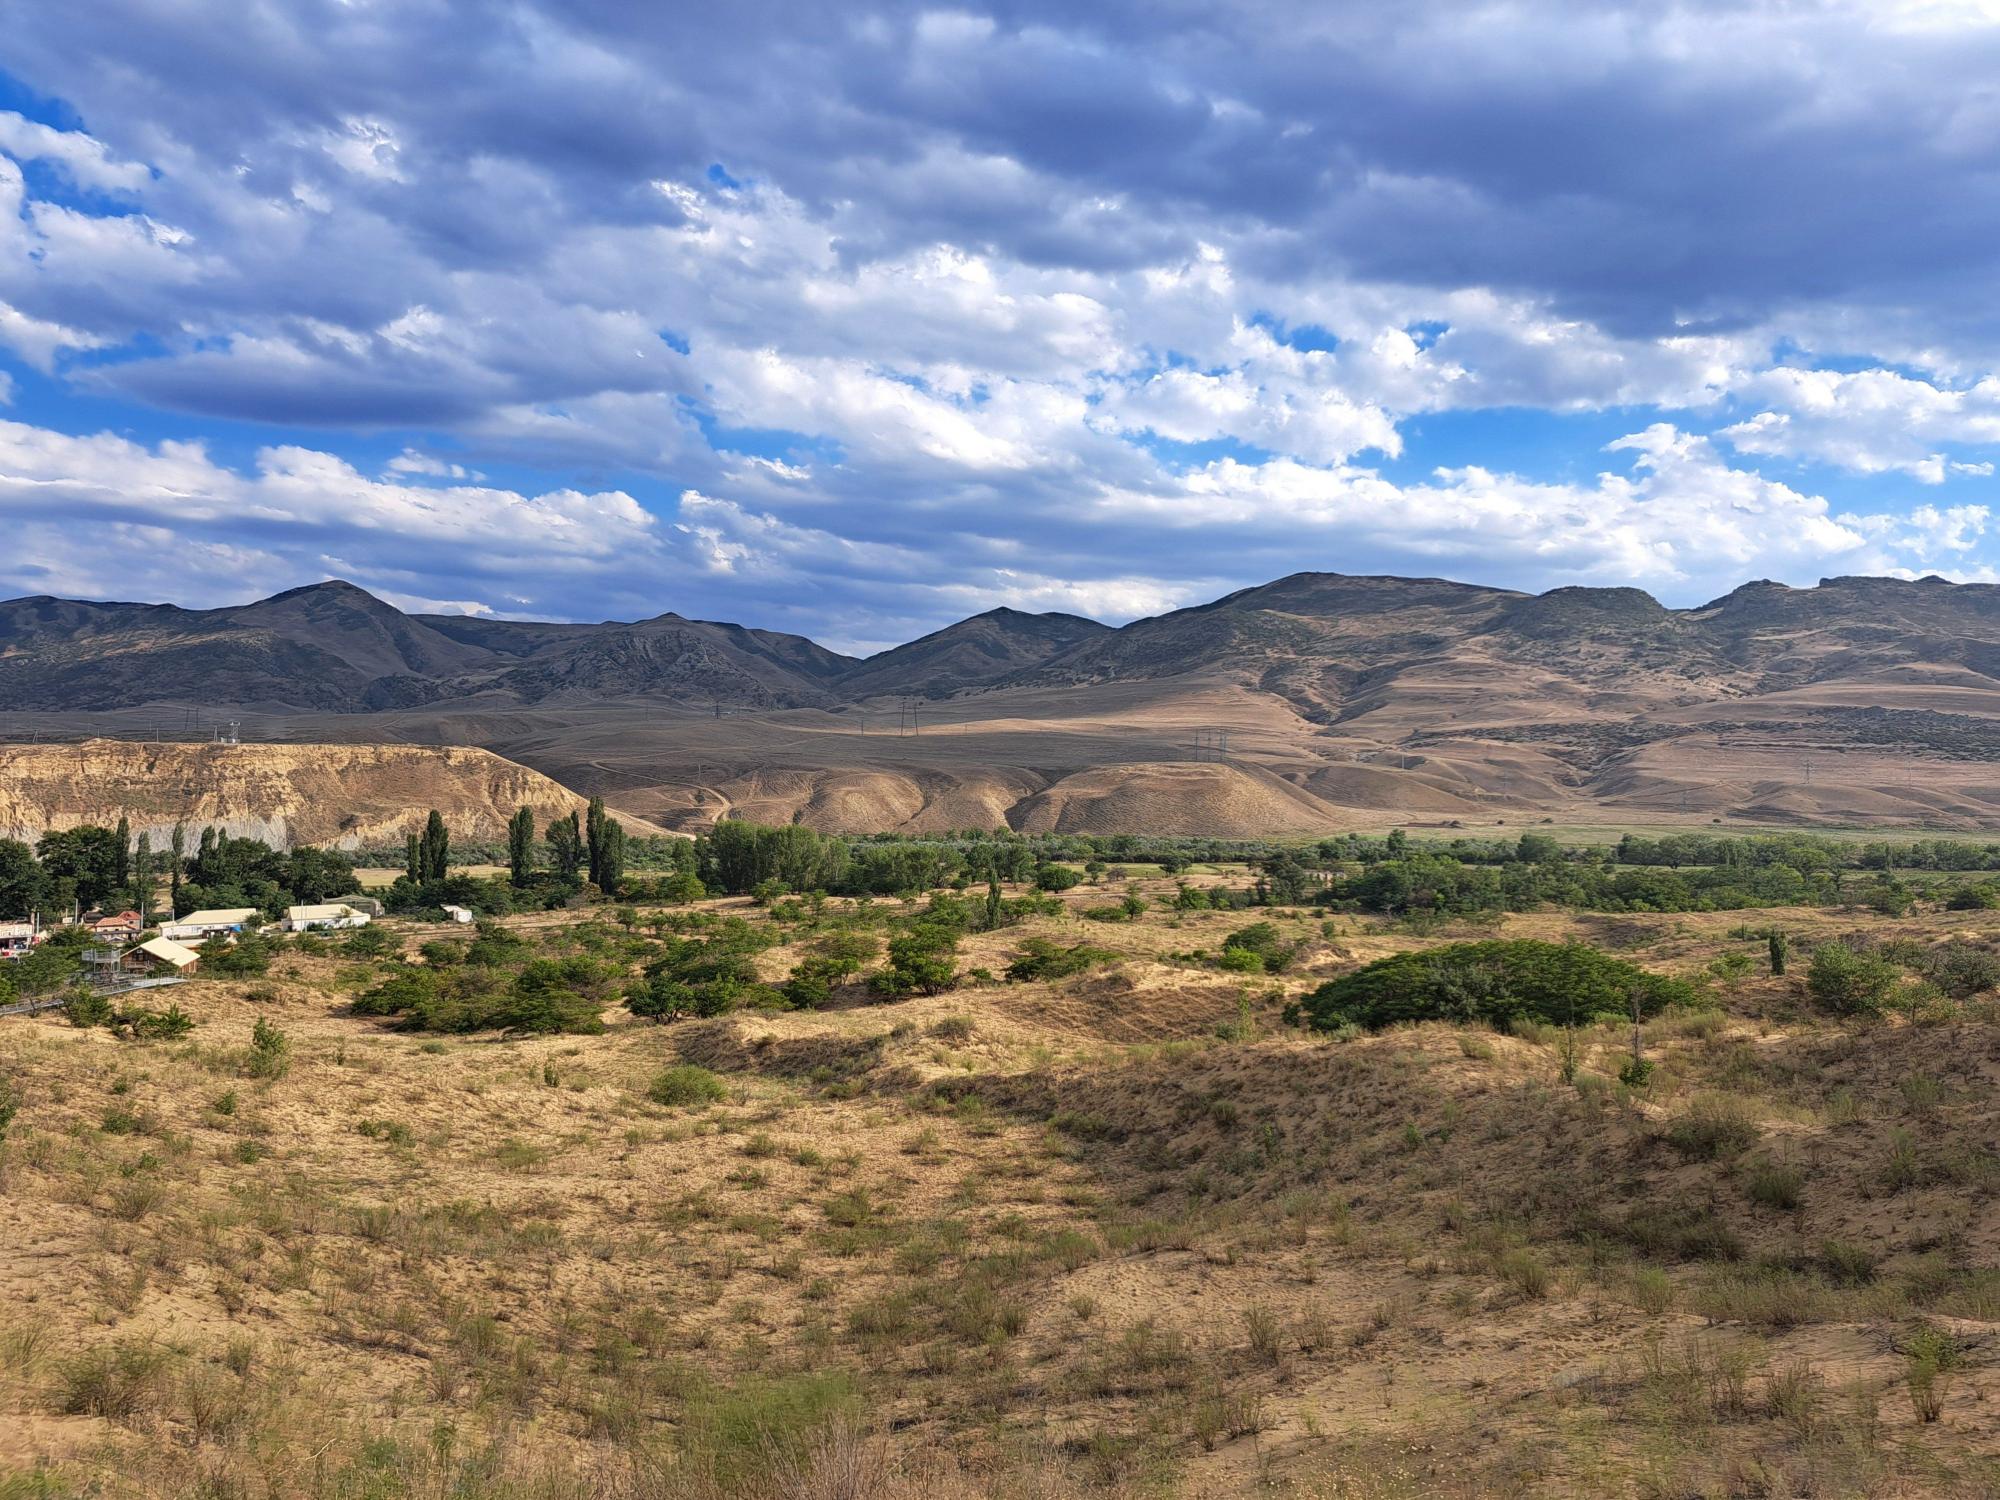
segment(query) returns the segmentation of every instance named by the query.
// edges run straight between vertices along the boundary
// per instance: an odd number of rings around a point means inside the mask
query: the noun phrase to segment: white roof
[[[459,905],[446,904],[441,909],[455,916],[462,915],[469,918],[473,915],[470,909]]]
[[[305,920],[336,920],[363,914],[356,909],[343,903],[326,904],[296,905],[288,908],[288,919],[294,922]]]
[[[214,909],[192,912],[176,920],[173,925],[186,926],[211,925],[216,926],[239,925],[259,915],[258,908],[238,908],[234,909]]]
[[[199,953],[162,936],[138,945],[135,951],[147,954],[178,968],[185,967],[199,960]]]

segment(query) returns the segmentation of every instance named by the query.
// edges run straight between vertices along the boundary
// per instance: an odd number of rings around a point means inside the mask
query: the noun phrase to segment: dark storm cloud
[[[216,7],[210,22],[134,0],[96,5],[88,42],[58,6],[15,14],[10,52],[23,74],[75,103],[94,132],[137,159],[164,159],[166,142],[284,195],[299,176],[396,225],[377,242],[397,283],[406,252],[443,267],[533,263],[560,225],[670,218],[646,182],[726,165],[813,204],[868,191],[855,233],[875,246],[942,235],[1038,260],[1146,259],[1165,236],[1218,222],[1267,230],[1270,268],[1525,289],[1622,328],[1664,328],[1674,316],[1751,320],[1778,303],[1844,297],[1921,307],[1943,330],[1949,300],[1991,283],[2000,198],[1993,190],[1995,116],[1980,82],[2000,72],[2000,45],[1990,33],[1888,26],[1879,7],[1533,6],[997,8],[996,15],[770,4],[723,7],[352,5]],[[1005,213],[898,201],[893,180],[939,142],[1021,163],[1042,190]],[[404,181],[341,182],[315,143],[358,117],[392,124]],[[1095,249],[1075,242],[1075,202],[1110,195],[1124,206]],[[347,254],[331,225],[300,249],[308,267]],[[291,307],[302,290],[267,268],[258,281]]]

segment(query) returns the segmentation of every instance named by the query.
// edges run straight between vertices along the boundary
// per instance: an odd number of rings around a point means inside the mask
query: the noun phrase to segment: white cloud
[[[79,187],[119,193],[135,193],[148,184],[152,174],[145,165],[118,161],[100,140],[80,131],[61,131],[27,119],[14,111],[0,111],[0,150],[18,161],[45,161],[53,164]]]
[[[596,591],[578,580],[602,578],[613,591],[667,556],[657,519],[623,492],[554,491],[536,496],[471,484],[431,488],[368,478],[334,455],[289,445],[261,450],[255,471],[243,474],[216,464],[200,445],[168,442],[151,448],[111,434],[77,438],[14,422],[0,422],[0,510],[14,534],[41,539],[0,562],[0,579],[27,586],[58,559],[61,574],[92,594],[131,592],[130,578],[167,577],[161,597],[215,601],[253,579],[279,585],[317,579],[351,566],[360,581],[423,597],[440,597],[415,581],[456,578],[516,589],[524,582],[556,606]],[[64,530],[91,545],[54,544]]]
[[[1780,368],[1763,371],[1738,385],[1737,399],[1766,407],[1752,417],[1723,429],[1717,434],[1742,452],[1822,461],[1861,473],[1903,472],[1929,484],[1941,484],[1951,472],[1978,474],[1991,469],[1986,464],[1950,462],[1940,444],[2000,444],[2000,378],[1989,377],[1961,390],[1882,369],[1846,373],[1823,369]]]
[[[31,365],[45,372],[52,368],[58,353],[102,347],[103,341],[90,334],[25,314],[4,301],[0,301],[0,344],[11,348]]]

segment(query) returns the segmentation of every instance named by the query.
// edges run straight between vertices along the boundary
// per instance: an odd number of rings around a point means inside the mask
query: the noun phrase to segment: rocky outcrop
[[[482,749],[391,744],[156,744],[96,738],[76,745],[0,745],[0,835],[31,840],[49,830],[128,819],[134,834],[146,832],[163,848],[177,820],[264,839],[276,845],[325,844],[343,847],[398,841],[436,809],[457,838],[499,839],[517,807],[533,808],[538,826],[581,806],[583,800],[542,774]]]

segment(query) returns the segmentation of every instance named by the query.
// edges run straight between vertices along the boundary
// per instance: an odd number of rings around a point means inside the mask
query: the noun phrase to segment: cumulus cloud
[[[2000,378],[1988,377],[1960,390],[1881,368],[1843,374],[1834,370],[1783,368],[1764,371],[1737,386],[1738,399],[1765,406],[1752,417],[1722,429],[1720,435],[1742,452],[1818,460],[1863,473],[1902,472],[1929,484],[1941,484],[1950,473],[1991,474],[1990,463],[1951,460],[1944,445],[1991,445],[2000,442]]]

